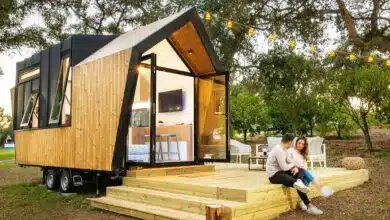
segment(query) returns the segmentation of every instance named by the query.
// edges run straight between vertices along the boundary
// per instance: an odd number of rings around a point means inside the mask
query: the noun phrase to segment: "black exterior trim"
[[[191,19],[192,23],[194,26],[209,56],[216,72],[223,72],[225,71],[215,51],[210,39],[202,22],[196,10],[192,13]]]
[[[127,152],[126,145],[126,139],[128,132],[128,126],[131,114],[131,110],[130,106],[132,106],[134,99],[138,76],[136,66],[139,60],[139,52],[133,49],[132,49],[130,58],[129,63],[128,72],[124,94],[120,117],[117,131],[117,135],[115,145],[112,161],[112,170],[118,170],[123,169],[124,162],[128,160],[127,159],[126,152]]]
[[[156,66],[156,70],[170,73],[181,75],[192,77],[196,77],[195,75],[189,72],[187,72],[179,70],[168,68],[160,66]],[[148,68],[152,67],[151,66],[150,64],[142,64],[142,66],[144,66]]]

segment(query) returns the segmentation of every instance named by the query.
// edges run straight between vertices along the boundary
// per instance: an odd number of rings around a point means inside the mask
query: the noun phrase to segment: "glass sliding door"
[[[172,73],[168,71],[157,70],[156,81],[156,151],[156,163],[181,162],[189,162],[194,161],[194,88],[194,77]]]
[[[228,144],[228,116],[227,112],[228,108],[227,101],[228,79],[226,74],[208,77],[201,77],[197,78],[198,104],[197,108],[198,110],[197,118],[198,128],[198,142],[199,146],[198,153],[199,160],[210,161],[228,161],[230,158]]]
[[[152,69],[150,68],[151,58],[150,56],[142,59],[140,63],[137,67],[137,79],[135,92],[132,105],[127,140],[127,161],[135,163],[152,163],[151,153],[151,149],[153,146],[153,139],[151,129],[152,123],[152,111],[153,103],[152,96],[153,92],[152,79]]]

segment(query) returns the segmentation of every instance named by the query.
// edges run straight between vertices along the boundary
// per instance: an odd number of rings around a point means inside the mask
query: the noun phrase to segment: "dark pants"
[[[293,174],[292,175],[291,171],[279,171],[276,173],[271,177],[269,179],[272,184],[282,184],[288,187],[293,187],[293,186],[297,179],[301,179],[302,181],[304,174],[305,170],[300,168],[299,169],[299,173],[297,173],[294,177]],[[306,194],[298,190],[297,191],[297,192],[299,196],[306,205],[308,205],[310,202]]]

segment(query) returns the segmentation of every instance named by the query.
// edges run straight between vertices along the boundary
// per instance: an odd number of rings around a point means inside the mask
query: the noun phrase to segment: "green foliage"
[[[15,150],[13,149],[0,149],[0,161],[3,160],[7,160],[15,158]]]
[[[17,49],[23,46],[31,47],[36,48],[47,47],[47,42],[43,35],[45,28],[34,25],[28,26],[23,25],[26,18],[32,14],[35,10],[36,1],[30,1],[26,0],[24,1],[10,1],[9,4],[0,3],[0,53],[5,52],[13,49]]]
[[[342,67],[338,67],[333,70],[334,78],[332,89],[331,91],[334,102],[341,106],[340,112],[350,117],[362,131],[365,137],[366,145],[370,148],[372,148],[372,144],[369,132],[370,123],[374,120],[369,120],[370,114],[375,114],[376,111],[385,107],[390,97],[390,91],[389,87],[390,83],[390,69],[375,65],[361,65],[356,64]]]
[[[10,115],[6,114],[5,113],[4,108],[0,107],[0,146],[2,146],[5,140],[5,139],[10,132],[12,128],[12,119]]]
[[[231,96],[231,106],[230,110],[231,116],[231,121],[233,128],[240,132],[244,133],[244,141],[246,141],[247,134],[262,131],[267,130],[268,124],[268,120],[267,113],[268,109],[262,99],[257,95],[251,94],[244,92]]]
[[[375,157],[378,158],[390,158],[390,151],[383,151],[379,152],[375,152]]]
[[[267,54],[260,55],[257,60],[257,68],[247,75],[245,81],[250,88],[255,92],[261,94],[265,101],[266,105],[270,107],[269,114],[273,126],[271,129],[281,133],[292,132],[296,134],[312,134],[317,118],[321,114],[320,107],[323,97],[323,93],[327,85],[326,74],[318,61],[306,57],[302,55],[296,54],[284,48],[278,48],[271,51]]]

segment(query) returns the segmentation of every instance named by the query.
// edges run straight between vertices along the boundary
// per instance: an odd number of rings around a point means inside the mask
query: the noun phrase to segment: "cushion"
[[[358,157],[347,157],[342,160],[342,166],[346,168],[348,170],[356,170],[363,169],[365,167],[365,163],[363,159],[364,158]]]

